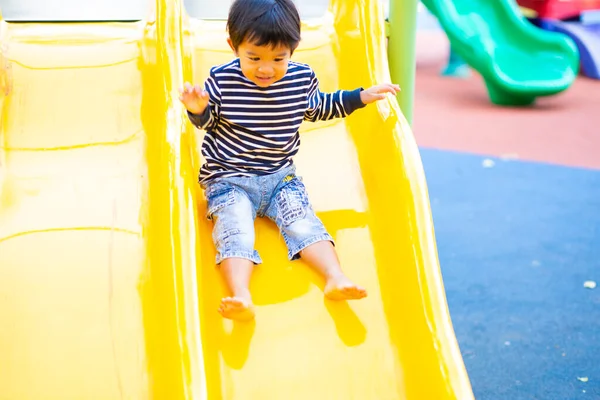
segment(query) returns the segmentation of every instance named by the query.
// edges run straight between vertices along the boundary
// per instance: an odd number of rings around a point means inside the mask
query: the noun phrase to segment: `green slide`
[[[579,67],[579,55],[575,43],[565,35],[544,31],[536,27],[524,18],[513,0],[422,0],[423,4],[436,16],[447,35],[453,48],[470,66],[481,74],[485,81],[492,102],[501,105],[527,105],[533,103],[536,97],[554,95],[567,89],[573,82],[577,75]]]

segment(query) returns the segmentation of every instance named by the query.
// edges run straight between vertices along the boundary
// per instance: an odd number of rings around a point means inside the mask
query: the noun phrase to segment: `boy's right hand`
[[[199,85],[192,86],[190,83],[186,82],[185,81],[184,88],[179,90],[180,95],[179,99],[184,105],[188,111],[194,114],[202,114],[205,110],[208,104],[209,100],[209,95],[207,91],[202,89]]]

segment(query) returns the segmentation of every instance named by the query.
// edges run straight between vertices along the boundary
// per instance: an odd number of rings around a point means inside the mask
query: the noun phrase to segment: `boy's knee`
[[[308,240],[319,238],[330,238],[322,222],[316,215],[310,203],[306,189],[301,180],[295,176],[288,184],[279,190],[275,197],[276,207],[276,219],[277,223],[280,228],[289,247],[296,247]]]
[[[249,198],[233,186],[225,182],[218,182],[207,186],[206,194],[208,205],[207,217],[215,221],[213,232],[213,238],[215,245],[220,252],[230,249],[238,251],[252,251],[254,246],[254,212],[252,204]]]
[[[214,238],[216,247],[222,251],[232,249],[242,251],[253,251],[255,238],[253,232],[246,229],[240,229],[240,227],[232,227],[232,228],[220,230],[216,229],[214,231]]]
[[[284,227],[284,230],[288,236],[299,237],[299,238],[311,236],[316,228],[320,228],[319,224],[314,223],[317,222],[312,218],[308,218],[304,217],[306,218],[299,219]]]
[[[292,181],[278,191],[275,197],[276,207],[276,216],[277,224],[283,229],[292,229],[292,226],[296,225],[300,228],[305,225],[302,221],[306,220],[306,218],[312,211],[306,190],[304,185],[298,178],[294,177]]]
[[[246,258],[257,264],[261,263],[260,257],[254,248],[255,244],[255,239],[254,222],[252,214],[252,207],[246,207],[244,200],[235,203],[223,208],[215,214],[215,224],[213,228],[213,240],[217,253],[217,265],[224,259],[231,257]]]

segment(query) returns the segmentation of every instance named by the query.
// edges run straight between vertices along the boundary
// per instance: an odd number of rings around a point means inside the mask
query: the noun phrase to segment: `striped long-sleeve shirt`
[[[206,131],[202,147],[202,153],[206,161],[201,167],[199,180],[202,184],[218,177],[263,175],[273,173],[287,167],[293,163],[292,158],[298,151],[300,143],[299,128],[303,120],[312,121],[346,117],[358,108],[365,107],[360,98],[361,88],[350,91],[341,90],[331,93],[322,93],[319,89],[319,82],[314,72],[308,65],[296,62],[289,62],[288,70],[282,79],[265,88],[260,87],[244,76],[241,70],[238,58],[231,62],[212,68],[205,84],[205,89],[210,95],[209,105],[201,115],[188,113],[189,118],[194,125]]]

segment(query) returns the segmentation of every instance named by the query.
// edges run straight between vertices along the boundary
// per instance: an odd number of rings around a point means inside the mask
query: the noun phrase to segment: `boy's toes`
[[[336,284],[334,281],[333,283],[326,285],[325,292],[326,297],[332,300],[354,300],[363,298],[367,296],[366,290],[363,288],[350,282],[345,282],[341,284]]]
[[[350,287],[346,287],[342,289],[342,292],[344,296],[348,299],[360,299],[366,297],[366,291],[365,289],[358,286],[352,286]]]
[[[224,317],[229,319],[245,321],[250,320],[254,318],[254,308],[251,302],[247,300],[239,298],[233,297],[222,298],[221,304],[219,308],[219,313]]]

